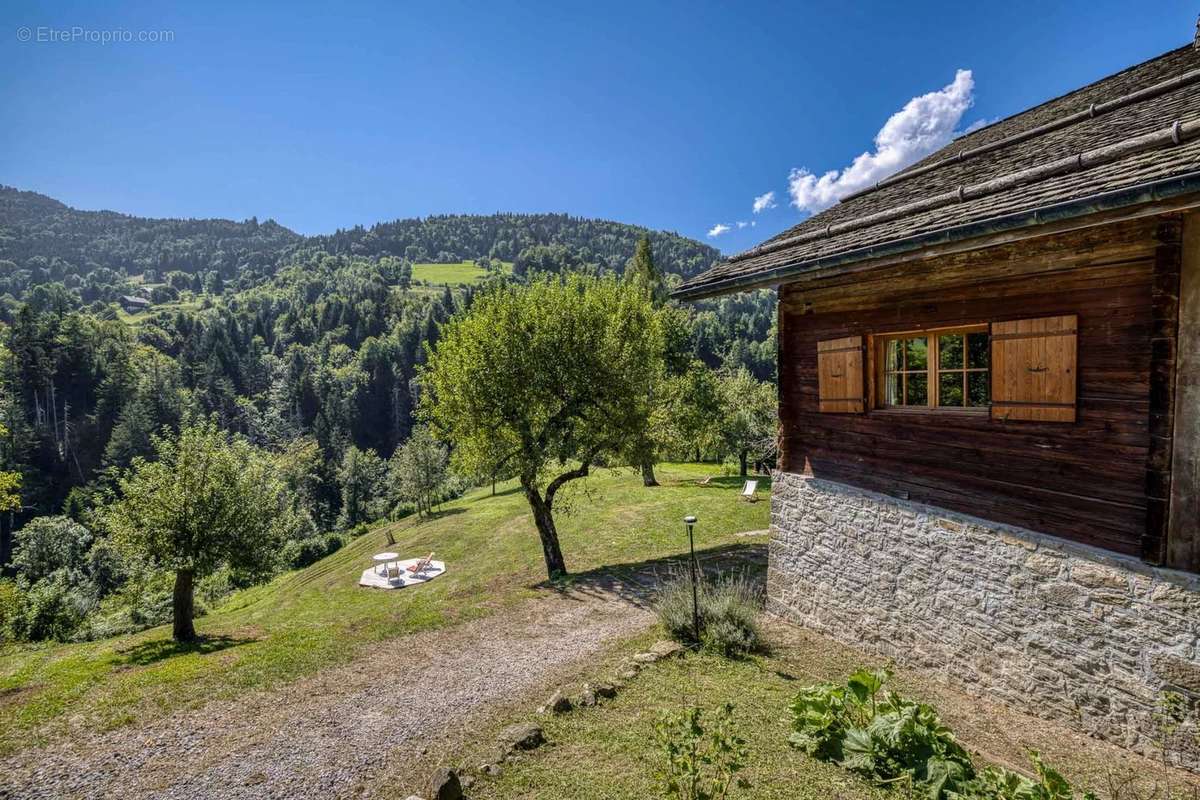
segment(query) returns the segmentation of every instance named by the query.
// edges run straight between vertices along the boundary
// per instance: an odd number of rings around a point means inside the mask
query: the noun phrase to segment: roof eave
[[[828,270],[853,265],[864,261],[901,255],[936,245],[945,245],[998,234],[1176,198],[1200,191],[1200,171],[1088,196],[988,219],[945,228],[812,259],[789,262],[761,271],[691,286],[684,285],[670,294],[678,300],[697,300],[742,291],[773,286],[799,277],[805,273],[820,270],[823,277],[836,273]]]

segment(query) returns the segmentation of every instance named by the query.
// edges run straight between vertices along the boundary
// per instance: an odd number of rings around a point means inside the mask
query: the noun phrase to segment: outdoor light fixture
[[[691,577],[693,600],[693,624],[695,640],[698,646],[700,642],[700,625],[698,613],[698,568],[694,547],[694,537],[693,532],[696,521],[695,515],[688,515],[683,519],[688,533],[691,569]]]

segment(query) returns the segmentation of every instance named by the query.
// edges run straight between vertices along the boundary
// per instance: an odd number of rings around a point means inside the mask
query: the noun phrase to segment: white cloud
[[[729,225],[718,223],[711,228],[707,233],[708,238],[715,238],[728,232],[732,229]]]
[[[909,100],[901,110],[893,114],[875,136],[875,152],[863,152],[847,167],[841,170],[831,170],[819,177],[806,168],[794,168],[789,175],[789,192],[793,206],[814,213],[831,206],[844,196],[868,187],[921,159],[943,146],[954,138],[956,128],[966,110],[973,104],[974,81],[971,70],[958,70],[953,82],[941,89]]]
[[[758,214],[765,210],[776,207],[777,203],[775,197],[775,192],[772,190],[754,198],[753,205],[753,213]]]
[[[749,226],[752,223],[745,221],[737,221],[735,226],[739,229],[743,229]]]

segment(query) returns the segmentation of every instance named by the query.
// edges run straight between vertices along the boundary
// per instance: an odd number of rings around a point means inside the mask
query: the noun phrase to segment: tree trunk
[[[740,474],[741,477],[747,477],[748,452],[747,449],[739,452]]]
[[[176,570],[173,597],[173,636],[176,641],[183,642],[195,641],[197,637],[193,623],[194,609],[194,573],[190,570]]]
[[[654,474],[654,464],[648,459],[644,459],[641,465],[641,472],[644,486],[650,487],[659,485]]]
[[[561,551],[553,518],[551,505],[542,498],[535,487],[522,481],[528,501],[530,505],[541,542],[548,576],[551,580],[564,576],[567,572],[564,559]]]

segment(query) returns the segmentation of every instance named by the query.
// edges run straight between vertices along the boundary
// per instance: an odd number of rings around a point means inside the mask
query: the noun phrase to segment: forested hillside
[[[713,262],[716,250],[674,234],[565,215],[448,216],[391,222],[306,239],[271,221],[150,220],[108,212],[79,212],[36,193],[0,188],[0,474],[20,474],[19,507],[0,517],[0,570],[12,559],[13,533],[32,520],[62,514],[85,524],[137,457],[155,458],[154,434],[177,432],[192,420],[208,419],[278,458],[298,524],[297,541],[349,529],[394,511],[406,502],[396,489],[399,450],[413,432],[421,367],[445,320],[466,309],[491,282],[525,282],[545,273],[622,274],[643,234],[648,236],[657,270],[668,287]],[[681,307],[679,312],[688,355],[714,370],[774,380],[774,294],[764,291]],[[485,267],[483,283],[470,285],[430,285],[412,279],[412,263],[465,261]],[[61,541],[69,530],[42,522],[46,541]],[[480,476],[460,476],[442,488],[451,493]],[[693,456],[705,443],[692,440],[681,451]],[[502,260],[513,269],[489,268]],[[62,586],[89,585],[73,578]]]

